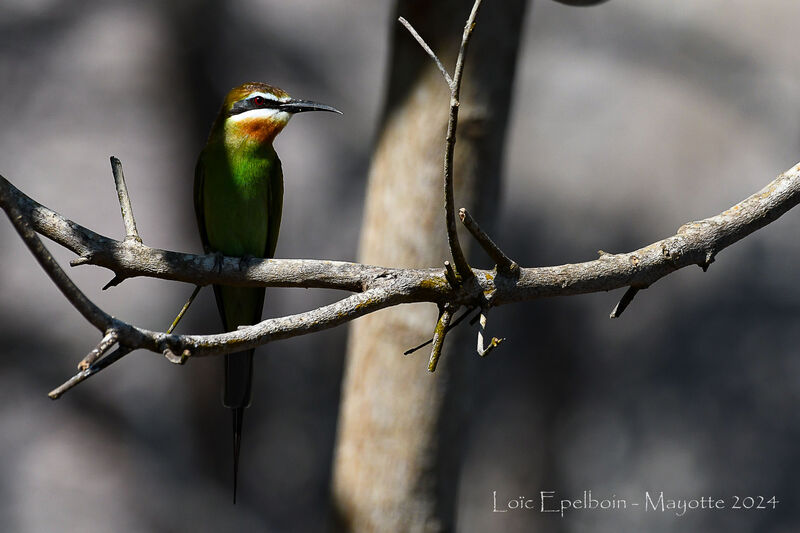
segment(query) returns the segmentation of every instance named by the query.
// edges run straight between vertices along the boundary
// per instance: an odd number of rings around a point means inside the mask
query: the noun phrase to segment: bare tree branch
[[[479,306],[485,302],[484,294],[492,294],[491,306],[542,298],[606,291],[628,286],[641,287],[651,285],[662,277],[689,265],[707,266],[721,250],[772,222],[800,202],[800,168],[800,163],[783,173],[761,190],[719,215],[683,225],[675,235],[629,253],[602,255],[598,260],[549,267],[521,268],[518,278],[475,269],[476,284],[452,288],[441,269],[398,269],[324,260],[253,259],[241,270],[239,258],[223,258],[219,269],[213,255],[195,255],[154,249],[134,241],[117,241],[93,232],[35,202],[0,175],[0,204],[35,257],[72,305],[92,324],[105,335],[114,330],[119,344],[130,349],[145,349],[158,353],[182,354],[181,360],[188,356],[206,356],[244,350],[276,340],[302,335],[334,327],[378,310],[403,303],[426,302],[454,306]],[[197,284],[220,283],[235,285],[333,288],[357,292],[337,302],[304,313],[271,319],[237,331],[214,335],[170,335],[139,328],[112,317],[95,305],[78,289],[48,252],[35,232],[39,232],[85,258],[79,263],[104,266],[125,277],[146,276]],[[82,372],[92,376],[110,354]]]
[[[98,234],[33,201],[0,175],[0,203],[26,245],[72,305],[105,336],[79,364],[80,372],[49,394],[53,399],[139,347],[164,355],[170,362],[182,364],[190,357],[222,354],[249,349],[276,340],[328,329],[386,307],[415,302],[435,302],[441,310],[433,336],[429,370],[434,372],[454,311],[461,306],[482,308],[478,340],[478,354],[484,355],[502,340],[494,338],[485,349],[482,336],[489,307],[520,301],[630,287],[610,316],[619,317],[638,291],[676,270],[695,263],[706,270],[718,252],[776,219],[800,201],[800,163],[755,194],[717,216],[683,225],[675,235],[628,254],[603,254],[595,261],[551,267],[519,269],[462,209],[461,220],[498,265],[495,272],[472,270],[466,261],[456,233],[453,194],[453,159],[464,59],[481,0],[475,1],[464,31],[452,80],[436,56],[406,20],[400,19],[441,69],[451,89],[450,109],[445,148],[444,175],[446,225],[453,266],[445,261],[445,269],[398,269],[334,261],[225,258],[214,255],[194,255],[148,248],[139,238],[119,159],[110,159],[127,234],[121,242]],[[336,302],[307,312],[265,320],[255,325],[218,335],[176,335],[160,332],[139,328],[108,315],[86,297],[66,275],[35,233],[39,232],[80,256],[71,265],[93,264],[111,269],[115,276],[104,289],[132,276],[146,276],[192,283],[199,287],[209,284],[334,288],[356,293]],[[116,343],[118,350],[103,357]]]
[[[241,271],[239,258],[223,257],[221,268],[215,267],[214,255],[197,255],[154,249],[138,243],[121,242],[95,233],[37,203],[0,176],[0,203],[25,242],[59,288],[85,318],[102,332],[115,327],[120,329],[120,341],[128,345],[160,352],[168,345],[180,353],[187,347],[195,355],[212,355],[245,349],[274,340],[326,329],[379,309],[403,303],[424,302],[455,305],[479,305],[483,294],[493,293],[492,306],[542,298],[606,291],[628,286],[648,286],[676,270],[691,265],[705,266],[723,249],[773,221],[800,202],[800,167],[800,163],[779,176],[760,191],[718,215],[681,226],[675,235],[628,253],[603,255],[598,259],[582,263],[521,269],[517,279],[475,269],[477,282],[474,288],[451,288],[441,269],[400,269],[335,261],[284,259],[252,259]],[[75,286],[49,254],[34,232],[38,232],[85,258],[81,263],[103,266],[128,277],[145,276],[197,284],[223,283],[231,285],[334,288],[358,293],[335,303],[306,313],[268,320],[240,331],[204,336],[170,336],[133,327],[111,317],[96,306]]]
[[[130,277],[144,276],[203,285],[215,283],[244,286],[329,288],[358,292],[389,283],[402,287],[414,301],[467,303],[474,293],[450,288],[441,269],[402,269],[339,261],[253,258],[241,270],[239,258],[224,257],[218,269],[214,255],[198,255],[157,249],[138,244],[124,243],[95,233],[30,199],[0,175],[0,204],[20,232],[17,220],[27,221],[33,229],[84,258],[77,264],[102,266]],[[606,253],[594,261],[547,267],[521,268],[519,280],[492,281],[488,271],[477,270],[480,289],[496,292],[493,305],[547,297],[605,291],[632,285],[647,286],[675,270],[692,264],[704,266],[721,250],[775,220],[800,202],[800,163],[779,176],[758,192],[718,215],[681,226],[677,234],[632,252],[621,254]],[[93,313],[79,308],[91,323],[103,326],[107,323],[95,317]]]

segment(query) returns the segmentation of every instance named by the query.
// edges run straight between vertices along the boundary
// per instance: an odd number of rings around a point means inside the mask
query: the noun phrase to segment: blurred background
[[[800,383],[800,288],[797,281],[800,213],[796,210],[719,255],[707,274],[696,268],[680,270],[641,294],[619,321],[607,318],[622,292],[541,301],[493,310],[490,331],[509,340],[482,364],[458,499],[458,531],[663,531],[790,532],[800,527],[797,487]],[[369,159],[384,88],[392,3],[357,1],[125,1],[5,0],[0,7],[0,173],[36,200],[96,231],[119,239],[124,233],[107,157],[122,159],[141,236],[149,246],[199,253],[191,196],[194,162],[226,90],[247,80],[268,81],[300,97],[333,104],[345,115],[299,116],[275,143],[284,167],[286,191],[278,257],[354,259]],[[684,222],[712,216],[752,193],[800,159],[800,64],[797,59],[800,4],[783,0],[636,0],[615,0],[592,9],[578,9],[540,0],[529,11],[515,88],[497,241],[524,266],[593,260],[597,251],[626,252],[670,235]],[[346,328],[275,343],[259,351],[256,392],[245,430],[238,504],[230,505],[230,420],[219,402],[220,360],[208,358],[178,368],[152,353],[136,352],[54,403],[45,394],[75,372],[75,365],[99,339],[97,332],[69,307],[2,216],[0,238],[0,527],[4,531],[299,531],[324,531]],[[586,489],[596,496],[641,500],[645,490],[676,498],[777,496],[776,510],[666,514],[636,512],[574,513],[561,517],[531,512],[492,513],[492,498],[536,497],[541,489],[578,499]],[[108,312],[142,327],[164,330],[192,290],[183,284],[136,278],[101,293],[112,273],[92,266],[68,270],[80,287]],[[268,294],[265,317],[306,310],[337,297],[328,291],[275,289]],[[210,292],[204,292],[179,329],[184,332],[217,332],[220,327]],[[52,245],[54,254],[65,266],[72,255]]]

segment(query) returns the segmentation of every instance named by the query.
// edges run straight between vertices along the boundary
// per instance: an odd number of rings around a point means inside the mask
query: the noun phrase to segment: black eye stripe
[[[236,102],[233,106],[228,116],[231,116],[255,109],[278,109],[282,103],[262,96],[256,96]]]

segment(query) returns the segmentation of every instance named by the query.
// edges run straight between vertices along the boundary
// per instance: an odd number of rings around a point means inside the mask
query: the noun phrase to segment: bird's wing
[[[204,169],[205,165],[204,163],[205,149],[200,155],[195,169],[194,192],[194,205],[197,222],[200,235],[204,250],[207,254],[209,251],[209,244],[205,221],[203,201],[204,178],[205,180]]]
[[[278,238],[282,214],[283,192],[284,192],[282,170],[280,161],[276,156],[275,161],[276,163],[274,168],[271,172],[268,202],[268,232],[265,253],[265,257],[270,258],[274,256]]]

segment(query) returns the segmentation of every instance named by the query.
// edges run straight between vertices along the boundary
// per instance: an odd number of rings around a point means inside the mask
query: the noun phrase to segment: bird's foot
[[[210,253],[214,256],[214,268],[217,272],[221,274],[223,269],[224,258],[224,254],[218,251],[214,251]]]
[[[248,254],[242,255],[244,256],[239,257],[239,266],[238,264],[239,271],[243,271],[248,267],[251,260],[255,258],[255,256]]]

